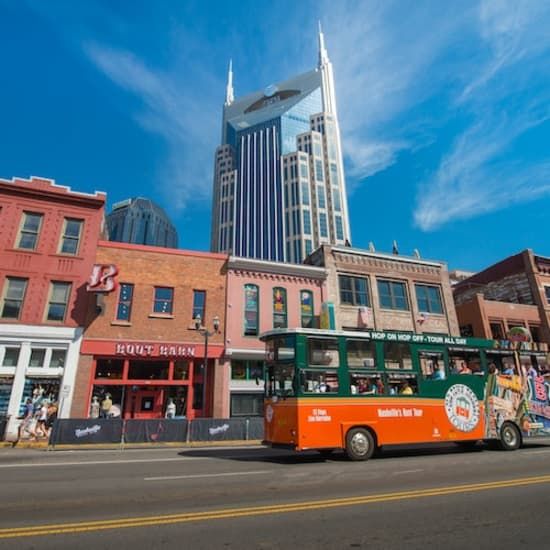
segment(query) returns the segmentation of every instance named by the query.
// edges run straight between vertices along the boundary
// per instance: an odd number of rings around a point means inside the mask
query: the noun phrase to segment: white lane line
[[[174,462],[178,461],[182,463],[194,460],[208,460],[208,457],[177,457],[149,459],[108,460],[86,461],[63,462],[51,463],[38,462],[30,463],[0,464],[0,469],[7,468],[24,468],[47,467],[70,466],[90,465],[113,464],[147,463],[166,462]]]
[[[425,471],[424,469],[412,469],[410,470],[405,470],[393,472],[394,475],[406,474],[413,473],[417,473]]]
[[[144,478],[145,481],[160,481],[167,480],[186,479],[209,478],[220,477],[239,476],[254,475],[269,474],[274,472],[270,470],[266,470],[264,471],[233,472],[210,474],[198,474],[190,475],[170,476],[148,477]]]

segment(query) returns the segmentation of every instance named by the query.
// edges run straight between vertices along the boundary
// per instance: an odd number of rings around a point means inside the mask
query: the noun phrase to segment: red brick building
[[[106,273],[114,273],[109,279],[116,283],[115,287],[98,292],[91,288],[88,315],[77,377],[75,398],[71,414],[74,418],[97,414],[97,405],[109,394],[113,406],[112,413],[128,418],[156,418],[165,416],[168,405],[172,401],[176,406],[176,417],[215,416],[215,390],[219,385],[218,364],[223,356],[226,292],[225,255],[102,241],[98,246],[96,263]],[[203,368],[205,353],[208,357],[206,372]]]
[[[48,179],[34,177],[30,179],[0,180],[0,416],[10,416],[7,434],[14,434],[24,401],[30,397],[37,403],[44,399],[59,401],[59,416],[67,418],[74,395],[74,382],[87,306],[85,295],[86,282],[95,259],[97,242],[103,226],[105,193],[90,194],[75,192]]]
[[[534,254],[531,250],[527,249],[518,254],[509,257],[458,283],[454,288],[455,303],[461,331],[463,335],[506,340],[511,328],[522,327],[530,332],[531,338],[530,348],[534,351],[546,351],[550,342],[550,258]]]

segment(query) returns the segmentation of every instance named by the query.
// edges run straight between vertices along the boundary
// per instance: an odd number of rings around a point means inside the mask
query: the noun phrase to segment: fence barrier
[[[223,419],[201,418],[192,420],[182,419],[132,419],[124,420],[119,418],[101,419],[57,419],[54,423],[48,443],[53,447],[57,445],[100,444],[118,443],[123,444],[181,442],[245,441],[263,439],[263,418],[255,417],[253,418],[239,418]]]

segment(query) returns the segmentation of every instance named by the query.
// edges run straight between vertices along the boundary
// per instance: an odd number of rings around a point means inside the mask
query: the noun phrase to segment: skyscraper
[[[106,218],[109,235],[109,240],[120,242],[175,248],[178,246],[178,237],[176,229],[167,216],[163,209],[147,198],[138,197],[124,200],[113,205],[113,210]]]
[[[344,173],[332,67],[325,47],[323,33],[319,27],[319,59],[317,68],[238,99],[234,99],[232,66],[230,62],[222,125],[222,142],[215,155],[211,244],[212,251],[229,253],[237,256],[295,263],[301,263],[310,252],[322,244],[348,245],[351,240]]]

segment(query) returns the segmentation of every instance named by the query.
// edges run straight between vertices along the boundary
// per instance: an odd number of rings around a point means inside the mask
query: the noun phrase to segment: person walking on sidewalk
[[[28,433],[31,438],[37,440],[35,429],[34,406],[31,398],[27,398],[25,405],[23,419],[18,429],[17,439],[13,442],[12,446],[16,446],[22,438],[25,433]]]

